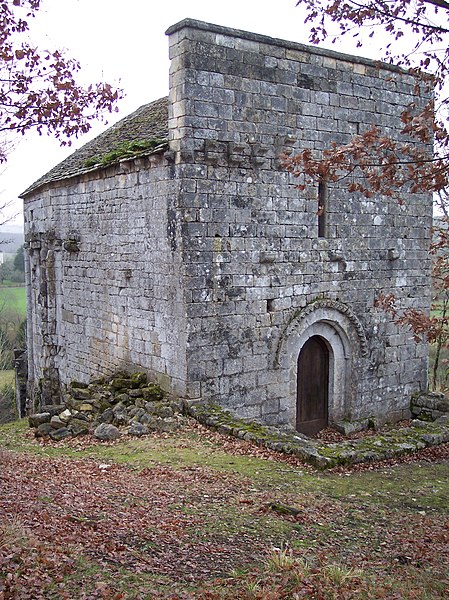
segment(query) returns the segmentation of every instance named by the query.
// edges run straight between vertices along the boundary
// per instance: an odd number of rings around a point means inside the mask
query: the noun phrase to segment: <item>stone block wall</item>
[[[411,101],[425,102],[415,96],[415,79],[394,67],[270,38],[187,20],[168,29],[171,56],[169,131],[179,180],[188,329],[187,386],[189,396],[212,399],[244,416],[275,423],[294,423],[298,352],[311,334],[326,338],[332,353],[330,416],[332,420],[376,416],[380,420],[407,416],[411,392],[426,388],[427,350],[425,344],[415,344],[408,331],[397,328],[373,303],[379,292],[394,292],[401,307],[428,308],[430,295],[428,246],[432,212],[430,195],[407,195],[402,206],[394,199],[375,197],[369,200],[347,192],[345,183],[328,185],[325,236],[318,236],[317,189],[312,186],[299,192],[290,176],[279,167],[280,152],[308,148],[320,152],[333,141],[342,143],[375,125],[394,138],[400,137],[400,114]]]
[[[410,394],[426,389],[427,345],[415,343],[407,330],[397,328],[373,303],[380,292],[395,294],[401,307],[428,308],[430,300],[430,263],[427,252],[431,227],[432,196],[407,194],[403,204],[380,196],[368,200],[347,192],[344,182],[327,186],[324,230],[318,231],[318,189],[312,185],[299,192],[292,177],[280,168],[279,154],[309,148],[318,153],[334,141],[341,143],[377,124],[391,137],[400,137],[400,113],[414,99],[418,105],[427,99],[415,97],[415,79],[392,66],[187,19],[170,28],[169,153],[128,160],[43,186],[25,198],[25,224],[27,245],[29,377],[46,402],[56,397],[61,384],[110,374],[120,368],[144,370],[164,386],[187,398],[214,401],[240,415],[273,424],[295,424],[299,353],[311,335],[325,340],[329,354],[329,417],[331,421],[376,417],[378,421],[408,417]]]
[[[185,323],[182,291],[179,283],[182,270],[174,208],[176,201],[176,183],[170,178],[169,169],[164,157],[154,156],[126,162],[48,186],[25,202],[25,220],[27,253],[28,301],[28,327],[30,378],[36,388],[44,378],[54,381],[54,385],[43,380],[45,402],[55,401],[59,383],[66,384],[73,380],[86,382],[92,378],[108,375],[122,368],[140,368],[154,375],[163,386],[182,394],[185,378]]]

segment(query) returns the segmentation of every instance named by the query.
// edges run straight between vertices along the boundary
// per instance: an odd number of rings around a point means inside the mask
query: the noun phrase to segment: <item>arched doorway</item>
[[[327,403],[327,423],[356,418],[365,392],[360,385],[360,378],[369,367],[367,358],[368,345],[363,326],[349,307],[337,301],[324,298],[312,302],[290,318],[279,339],[274,358],[274,367],[280,371],[280,379],[285,373],[285,399],[286,411],[289,424],[296,428],[298,419],[298,362],[301,351],[311,338],[318,338],[327,359],[328,376]]]
[[[329,350],[323,338],[315,334],[305,342],[299,354],[297,364],[297,398],[296,429],[306,435],[314,435],[328,425],[329,370]]]

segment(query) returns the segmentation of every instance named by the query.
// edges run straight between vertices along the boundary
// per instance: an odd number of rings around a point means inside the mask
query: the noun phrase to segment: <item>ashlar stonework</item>
[[[379,196],[368,199],[348,193],[344,182],[301,190],[279,164],[279,154],[309,148],[318,154],[332,142],[342,143],[375,125],[394,138],[400,138],[400,114],[413,100],[419,109],[429,98],[416,96],[414,76],[390,65],[186,19],[168,29],[171,62],[169,96],[142,107],[76,152],[24,192],[28,305],[28,392],[33,404],[59,403],[62,391],[73,380],[84,382],[122,370],[143,370],[166,390],[185,398],[215,402],[238,416],[278,426],[288,425],[310,434],[331,422],[373,418],[381,422],[409,416],[410,395],[426,390],[427,347],[413,341],[410,332],[396,327],[385,313],[374,307],[377,294],[393,292],[402,308],[428,309],[430,301],[430,268],[428,250],[433,200],[429,194],[407,194],[403,202]],[[325,192],[325,219],[317,217],[317,203]]]

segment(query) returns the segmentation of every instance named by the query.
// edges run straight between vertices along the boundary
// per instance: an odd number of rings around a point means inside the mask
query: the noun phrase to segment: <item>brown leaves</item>
[[[79,557],[95,564],[102,564],[109,575],[108,580],[87,598],[114,598],[118,591],[110,582],[111,575],[125,566],[135,572],[152,573],[175,580],[191,581],[224,573],[238,561],[245,562],[245,557],[262,552],[260,542],[253,537],[234,539],[226,534],[225,523],[216,533],[211,529],[204,538],[196,533],[204,522],[219,520],[221,508],[234,503],[233,483],[225,477],[196,466],[179,472],[166,467],[149,468],[137,473],[126,467],[111,465],[106,470],[93,461],[75,461],[25,458],[18,456],[15,464],[10,461],[1,466],[0,513],[7,515],[20,514],[22,523],[39,542],[32,554],[28,554],[29,545],[23,543],[20,552],[21,571],[14,570],[11,543],[1,555],[14,573],[13,578],[7,585],[5,598],[14,598],[17,590],[30,590],[29,582],[35,580],[45,597],[46,582],[43,573],[54,581],[58,574],[53,565],[70,565]],[[142,593],[142,597],[153,597],[150,592]],[[0,574],[4,568],[0,561]]]
[[[22,38],[29,28],[28,22],[40,7],[40,0],[24,0],[11,2],[1,2],[0,55],[0,131],[13,131],[24,135],[29,129],[35,129],[40,133],[46,131],[62,140],[61,144],[67,144],[67,138],[86,132],[90,127],[90,122],[105,112],[111,112],[123,94],[121,90],[113,89],[109,84],[101,83],[89,86],[85,88],[76,82],[76,76],[80,69],[79,63],[75,60],[68,58],[59,50],[42,53]],[[6,160],[5,150],[0,147],[0,163]]]
[[[427,147],[411,144],[409,140],[402,142],[383,135],[376,126],[364,133],[353,137],[349,143],[341,146],[334,144],[315,158],[309,148],[293,156],[281,155],[282,166],[302,182],[297,186],[301,189],[322,179],[330,182],[347,181],[346,186],[351,193],[358,192],[370,199],[375,193],[390,197],[401,192],[405,188],[414,193],[428,191],[437,191],[448,185],[449,177],[449,156],[431,158]],[[411,118],[402,133],[418,138],[421,143],[428,141],[429,132],[433,132],[433,121],[428,121],[429,116],[426,110],[417,117]]]
[[[439,340],[444,343],[447,343],[449,336],[449,316],[444,315],[442,316],[429,316],[420,310],[409,308],[400,312],[396,304],[396,299],[394,294],[379,294],[375,301],[375,306],[380,307],[392,316],[395,323],[399,325],[408,327],[412,330],[415,341],[419,342],[425,339],[429,342],[433,343]]]
[[[447,82],[449,70],[449,3],[445,0],[418,0],[414,2],[399,0],[387,2],[328,0],[318,3],[313,0],[298,0],[296,4],[306,7],[306,23],[310,24],[310,41],[317,44],[327,38],[329,30],[339,31],[332,42],[345,35],[350,35],[359,40],[357,46],[365,45],[363,39],[379,38],[383,47],[384,59],[407,68],[416,81],[416,96],[435,92],[435,97],[419,112],[414,105],[407,106],[401,116],[404,140],[394,140],[381,134],[376,128],[352,139],[349,143],[338,147],[334,144],[320,155],[312,156],[309,150],[301,152],[295,157],[285,157],[283,161],[286,169],[300,179],[299,190],[323,178],[333,183],[346,178],[348,191],[370,198],[377,194],[388,196],[397,195],[401,204],[400,192],[404,188],[414,193],[441,190],[449,185],[449,146]],[[397,51],[397,41],[401,38],[402,54]],[[429,148],[434,144],[435,157],[430,156]],[[363,28],[368,35],[358,37]],[[423,148],[421,144],[428,144],[428,149]]]
[[[174,438],[160,435],[159,444],[151,442],[157,456],[176,447],[205,452],[204,460],[215,448],[230,455],[246,454],[270,460],[261,466],[261,474],[246,478],[230,470],[218,470],[194,464],[183,468],[150,464],[140,471],[130,465],[42,456],[0,453],[0,530],[4,520],[16,530],[0,548],[0,600],[72,600],[169,598],[173,600],[198,598],[232,599],[331,598],[337,593],[339,598],[414,598],[397,590],[396,581],[416,577],[407,588],[422,595],[422,576],[441,578],[447,558],[447,533],[444,513],[422,513],[420,505],[410,510],[395,504],[393,510],[384,505],[393,477],[382,487],[383,472],[400,462],[417,460],[414,455],[376,465],[360,465],[322,475],[304,475],[304,471],[285,469],[285,481],[272,461],[280,459],[278,454],[194,425],[189,437]],[[449,446],[423,450],[418,459],[448,461]],[[418,495],[412,477],[405,484],[404,502]],[[40,447],[40,451],[62,451],[60,443]],[[430,487],[444,485],[436,476],[428,479]],[[378,470],[370,484],[368,469]],[[67,449],[73,454],[77,447],[72,440]],[[120,443],[109,446],[120,453]],[[366,569],[366,578],[354,569]],[[361,471],[349,479],[349,472]],[[428,597],[440,597],[427,590]]]

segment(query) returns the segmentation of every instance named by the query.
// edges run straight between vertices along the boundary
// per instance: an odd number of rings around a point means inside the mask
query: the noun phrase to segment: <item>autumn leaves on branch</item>
[[[448,81],[449,63],[449,3],[445,0],[393,0],[386,2],[379,0],[364,1],[344,0],[300,0],[296,3],[305,7],[307,14],[305,22],[310,25],[310,42],[318,43],[328,38],[330,29],[336,32],[333,40],[350,35],[357,39],[357,46],[362,46],[376,36],[382,36],[384,60],[401,66],[416,77],[416,95],[424,94],[431,98],[419,111],[414,104],[404,108],[401,117],[403,139],[398,141],[390,138],[374,127],[355,136],[345,145],[335,143],[321,153],[306,149],[297,154],[283,157],[283,165],[298,179],[300,189],[321,179],[330,182],[345,181],[350,192],[359,192],[366,197],[377,195],[392,196],[403,190],[414,192],[445,190],[449,184],[449,85]],[[429,155],[428,146],[433,140],[434,156]]]
[[[70,144],[69,139],[90,130],[92,120],[97,119],[102,113],[114,110],[117,102],[122,96],[122,91],[115,89],[107,83],[98,83],[84,87],[76,82],[76,77],[80,70],[80,64],[75,60],[67,57],[60,50],[42,50],[34,46],[30,40],[30,22],[35,16],[41,5],[41,0],[2,0],[0,4],[0,133],[5,140],[10,139],[9,132],[24,134],[33,128],[40,133],[45,131],[61,140],[61,144]],[[0,163],[7,160],[6,143],[0,143]]]

